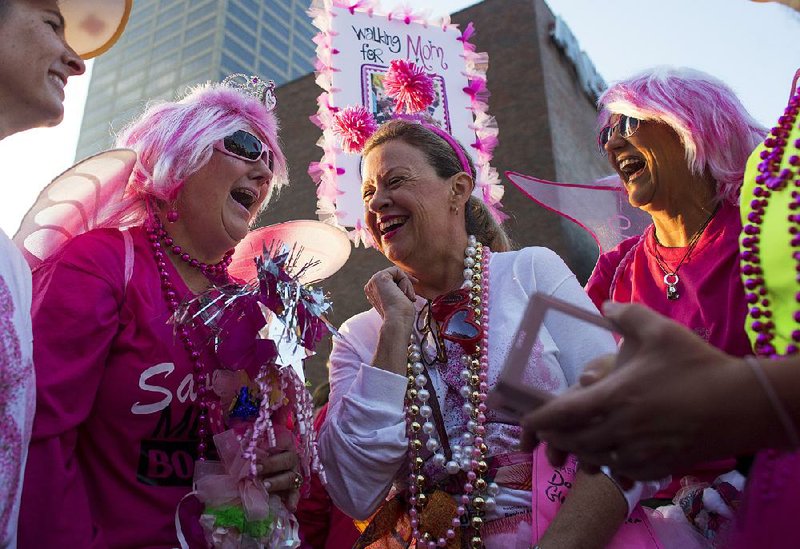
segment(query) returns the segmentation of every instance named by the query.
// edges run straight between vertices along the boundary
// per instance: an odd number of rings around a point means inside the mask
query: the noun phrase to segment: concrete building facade
[[[109,146],[112,141],[112,134],[142,110],[148,99],[173,99],[190,85],[211,80],[218,80],[232,73],[258,74],[274,79],[278,86],[313,71],[315,53],[312,38],[316,32],[306,12],[308,0],[136,0],[125,32],[115,47],[109,52],[95,61],[76,157],[82,158]]]

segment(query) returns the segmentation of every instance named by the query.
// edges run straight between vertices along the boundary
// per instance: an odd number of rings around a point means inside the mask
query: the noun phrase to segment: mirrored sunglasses
[[[632,136],[636,131],[640,124],[640,120],[626,115],[620,115],[616,122],[605,127],[601,130],[598,136],[598,146],[600,154],[606,154],[605,147],[613,134],[614,130],[617,129],[621,137],[626,139]]]
[[[258,137],[247,131],[243,130],[238,130],[232,134],[221,139],[214,145],[216,149],[223,153],[248,162],[256,162],[261,159],[262,155],[266,155],[266,164],[270,171],[273,171],[274,163],[274,156],[268,145],[261,141]]]

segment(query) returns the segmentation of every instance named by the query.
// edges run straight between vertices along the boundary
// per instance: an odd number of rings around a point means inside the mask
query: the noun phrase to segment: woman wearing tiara
[[[51,247],[34,270],[33,324],[38,400],[22,503],[20,540],[23,547],[177,547],[176,508],[191,489],[195,461],[214,457],[210,420],[216,406],[209,383],[220,362],[203,325],[175,327],[167,323],[181,302],[213,285],[230,281],[227,268],[232,248],[243,238],[271,195],[287,181],[286,162],[278,143],[272,88],[254,77],[243,85],[238,81],[200,86],[180,101],[155,104],[128,126],[117,140],[118,146],[133,149],[138,158],[129,177],[99,181],[97,196],[118,198],[72,210],[96,221],[96,228]],[[271,494],[280,494],[289,509],[295,506],[302,478],[295,472],[297,457],[292,441],[279,439],[277,453],[260,456],[257,468]],[[36,234],[51,234],[35,230],[25,242],[36,245]],[[64,227],[76,220],[66,217]]]

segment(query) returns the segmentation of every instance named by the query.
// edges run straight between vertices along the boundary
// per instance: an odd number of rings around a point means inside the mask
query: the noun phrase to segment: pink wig
[[[692,173],[699,175],[710,173],[717,185],[715,198],[737,204],[745,166],[748,156],[763,139],[767,131],[746,110],[730,88],[712,76],[696,70],[685,68],[657,67],[616,83],[603,93],[598,102],[600,110],[598,121],[601,128],[607,124],[613,114],[622,114],[644,120],[653,120],[666,123],[678,134],[685,148],[687,162]]]
[[[208,83],[194,88],[180,101],[151,104],[139,117],[122,130],[117,139],[116,146],[136,150],[138,161],[129,180],[125,198],[101,225],[108,226],[129,226],[143,222],[150,203],[162,204],[176,199],[186,180],[209,161],[216,141],[241,129],[251,128],[274,152],[274,173],[269,195],[288,182],[287,164],[278,139],[278,121],[274,114],[255,98],[222,84]]]

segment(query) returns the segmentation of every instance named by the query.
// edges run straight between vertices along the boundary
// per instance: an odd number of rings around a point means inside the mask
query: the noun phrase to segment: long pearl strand
[[[493,508],[499,488],[495,483],[487,483],[484,476],[488,470],[487,458],[488,448],[484,441],[488,384],[488,308],[489,286],[488,267],[490,252],[470,234],[464,260],[464,287],[470,290],[470,305],[481,326],[481,341],[473,354],[462,354],[460,378],[463,382],[459,392],[465,400],[462,411],[467,421],[459,443],[451,447],[451,460],[446,459],[432,419],[433,409],[428,403],[432,394],[425,388],[428,382],[419,342],[413,334],[409,345],[407,373],[409,382],[407,394],[406,418],[409,440],[410,471],[408,476],[410,515],[413,536],[422,547],[433,549],[446,546],[456,535],[456,530],[464,525],[473,529],[469,545],[473,548],[483,547],[480,531],[485,511]],[[420,532],[420,515],[428,500],[425,490],[427,481],[423,468],[426,462],[421,455],[423,445],[421,434],[427,438],[424,447],[433,454],[431,459],[435,467],[444,469],[449,475],[466,474],[463,491],[457,502],[456,513],[444,537],[435,538],[428,532]]]

